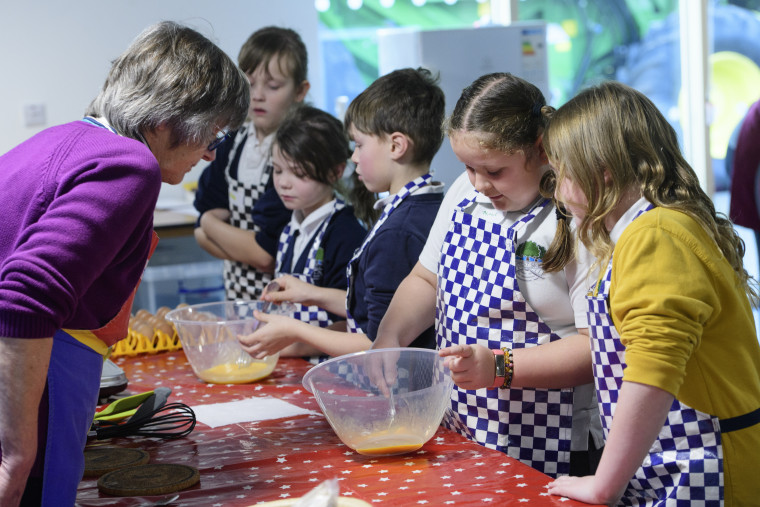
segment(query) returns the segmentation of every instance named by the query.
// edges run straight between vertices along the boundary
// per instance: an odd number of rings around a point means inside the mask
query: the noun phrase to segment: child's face
[[[298,176],[304,174],[299,166],[284,156],[277,145],[275,144],[272,151],[273,175],[273,180],[275,188],[286,208],[290,210],[301,210],[306,217],[312,212],[333,199],[333,190],[331,186],[317,181],[305,176]]]
[[[579,186],[567,177],[560,178],[560,180],[554,196],[561,202],[572,215],[575,221],[580,221],[586,216],[588,208],[588,199]]]
[[[356,172],[361,180],[368,190],[374,193],[379,193],[389,191],[393,177],[390,167],[389,141],[387,139],[362,133],[352,125],[349,130],[349,136],[356,143],[351,159],[356,165]]]
[[[282,72],[287,68],[282,58],[272,58],[266,68],[262,64],[252,72],[246,74],[250,84],[250,92],[251,102],[249,110],[249,116],[252,120],[257,130],[257,137],[260,139],[270,134],[276,130],[293,104],[303,101],[309,87],[309,82],[295,83],[291,77]]]
[[[538,195],[543,163],[538,156],[528,157],[521,151],[509,154],[492,148],[484,149],[480,143],[480,139],[475,133],[455,132],[450,137],[452,148],[458,159],[464,164],[471,183],[481,193],[490,199],[495,208],[504,211],[513,211],[520,210],[530,205]]]

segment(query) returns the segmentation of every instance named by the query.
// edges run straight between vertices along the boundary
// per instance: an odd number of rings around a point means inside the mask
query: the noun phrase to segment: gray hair
[[[104,117],[120,135],[140,140],[144,133],[165,124],[171,128],[173,145],[184,144],[198,144],[212,140],[220,128],[238,129],[246,117],[250,101],[248,80],[234,62],[216,45],[196,31],[173,22],[165,21],[149,27],[138,36],[124,53],[114,61],[101,91],[86,110],[86,115]]]

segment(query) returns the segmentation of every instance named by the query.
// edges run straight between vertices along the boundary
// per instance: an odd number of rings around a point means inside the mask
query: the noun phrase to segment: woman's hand
[[[470,390],[493,386],[495,376],[495,361],[493,351],[481,345],[456,345],[439,350],[439,356],[446,358],[445,363],[451,371],[452,379],[460,388]]]
[[[295,331],[295,327],[302,322],[287,316],[261,313],[255,310],[254,315],[261,323],[260,327],[252,334],[239,336],[238,339],[244,350],[257,359],[261,359],[279,352],[286,347],[298,341]]]

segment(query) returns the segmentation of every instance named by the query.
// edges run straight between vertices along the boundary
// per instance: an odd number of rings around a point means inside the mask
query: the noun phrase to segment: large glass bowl
[[[314,395],[328,421],[341,441],[361,454],[369,456],[382,456],[408,453],[421,448],[435,433],[449,404],[453,382],[448,368],[435,350],[416,348],[390,348],[370,350],[338,357],[317,365],[307,372],[303,379],[303,386]]]
[[[244,301],[240,300],[199,304],[178,308],[166,314],[165,318],[174,325],[186,356],[195,374],[201,379],[209,383],[226,384],[248,383],[265,378],[274,370],[278,360],[278,354],[271,355],[261,360],[254,358],[244,351],[238,340],[238,336],[253,333],[261,324],[253,315],[254,310],[262,310],[267,303],[260,301]],[[290,314],[295,310],[292,304],[272,305],[267,309],[267,313]]]

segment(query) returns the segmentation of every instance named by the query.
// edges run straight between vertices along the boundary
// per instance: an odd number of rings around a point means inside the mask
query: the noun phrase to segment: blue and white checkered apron
[[[314,285],[315,274],[321,267],[322,261],[320,257],[321,243],[328,225],[335,213],[345,207],[345,202],[337,198],[330,213],[322,222],[316,232],[302,273],[289,273],[296,278]],[[298,320],[323,327],[329,326],[332,322],[325,310],[315,305],[308,306],[296,303],[297,310],[292,316]],[[290,223],[283,230],[279,239],[278,250],[276,257],[276,265],[275,276],[279,277],[283,268],[282,263],[283,256],[288,248],[292,248],[293,236]],[[285,270],[290,271],[293,266],[287,266]],[[297,259],[293,258],[293,264],[297,263]]]
[[[229,194],[230,224],[235,227],[245,230],[250,230],[256,233],[260,230],[259,226],[252,222],[252,213],[254,205],[266,189],[266,185],[272,173],[272,166],[267,164],[263,177],[259,182],[252,184],[243,183],[230,176],[230,166],[235,158],[242,142],[248,137],[248,128],[243,128],[236,134],[234,146],[230,152],[230,161],[225,171]],[[225,260],[223,274],[227,300],[243,299],[250,300],[258,300],[262,291],[272,278],[271,274],[261,272],[247,264],[231,260]]]
[[[502,226],[473,216],[465,211],[473,202],[476,194],[458,204],[442,247],[437,286],[436,333],[439,348],[460,344],[479,344],[493,350],[503,347],[524,348],[559,339],[533,310],[522,295],[515,274],[515,232],[535,217],[550,201],[543,200],[505,231]],[[551,476],[566,475],[569,471],[573,399],[573,389],[491,389],[465,390],[455,386],[452,392],[450,410],[444,420],[446,426],[487,447],[499,450]]]
[[[679,506],[686,507],[723,505],[723,460],[719,419],[691,408],[675,399],[672,405],[665,423],[642,465],[637,471],[620,501],[620,505],[638,505]],[[593,288],[588,296],[588,320],[591,339],[594,372],[597,395],[604,433],[607,438],[612,422],[625,367],[625,351],[610,315],[608,301],[612,267],[611,259],[604,276],[599,283],[595,294]],[[637,216],[653,207],[647,203],[647,208],[641,210]]]
[[[404,199],[419,189],[429,184],[432,180],[432,175],[428,173],[406,184],[394,197],[390,203],[386,205],[382,214],[372,229],[365,238],[361,246],[355,251],[353,256],[347,267],[347,275],[348,279],[346,300],[347,320],[347,327],[349,332],[354,333],[364,333],[350,314],[351,303],[353,296],[352,289],[354,277],[354,271],[363,252],[374,236],[388,218]]]

